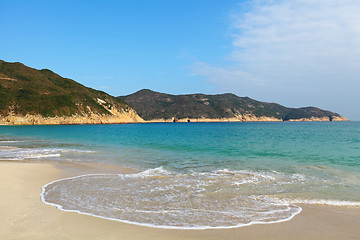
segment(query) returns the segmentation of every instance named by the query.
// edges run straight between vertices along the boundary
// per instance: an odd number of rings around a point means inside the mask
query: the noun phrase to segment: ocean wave
[[[304,175],[300,174],[287,174],[274,171],[262,171],[240,170],[234,170],[224,169],[216,170],[208,172],[203,172],[191,171],[188,173],[182,173],[174,172],[167,170],[162,166],[158,167],[149,169],[135,174],[119,174],[119,177],[124,178],[130,178],[163,177],[180,177],[178,176],[197,178],[207,180],[207,181],[216,180],[220,178],[229,182],[233,185],[253,184],[266,183],[287,184],[297,182],[303,182],[307,179]]]
[[[27,158],[31,159],[36,158],[48,158],[61,157],[61,154],[57,153],[53,154],[39,154],[35,155],[37,154],[27,156]]]
[[[128,178],[141,178],[154,177],[159,176],[157,177],[165,176],[169,176],[173,174],[169,171],[165,170],[166,169],[162,166],[159,166],[161,167],[146,170],[135,174],[118,174],[119,177],[123,179]]]
[[[133,174],[92,174],[57,180],[46,185],[42,189],[41,198],[44,203],[52,205],[62,210],[74,212],[122,222],[158,228],[181,229],[205,229],[232,228],[257,224],[266,224],[287,221],[302,211],[298,204],[324,204],[334,206],[345,206],[360,207],[360,202],[336,200],[289,198],[288,194],[294,192],[298,195],[297,189],[300,185],[304,189],[308,189],[307,184],[314,180],[301,174],[292,174],[273,171],[235,170],[223,169],[206,172],[200,172],[192,171],[185,173],[171,171],[162,166]]]
[[[43,202],[57,207],[62,210],[71,211],[134,224],[164,228],[189,229],[231,228],[256,224],[264,224],[289,220],[301,211],[300,207],[274,196],[246,192],[230,183],[234,177],[254,175],[252,172],[230,173],[229,169],[204,173],[177,173],[166,170],[163,166],[134,174],[125,174],[111,175],[102,174],[77,176],[77,177],[58,180],[43,186],[41,198]],[[276,179],[264,177],[263,172],[259,178],[273,181]]]
[[[302,204],[321,205],[338,206],[347,207],[360,207],[360,202],[358,201],[347,201],[343,200],[325,199],[287,199],[288,202],[294,204]]]
[[[27,160],[43,158],[60,158],[66,154],[86,154],[93,153],[96,151],[77,149],[73,149],[51,148],[28,148],[24,147],[4,146],[0,146],[0,159],[7,160]]]

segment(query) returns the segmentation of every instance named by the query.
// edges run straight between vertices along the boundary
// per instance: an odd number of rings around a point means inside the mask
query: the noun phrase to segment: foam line
[[[360,202],[352,201],[337,200],[329,199],[289,199],[288,202],[295,204],[303,204],[322,205],[336,206],[355,207],[360,207]]]
[[[196,230],[217,229],[229,229],[241,227],[248,226],[256,224],[268,224],[284,222],[288,221],[294,218],[298,214],[303,210],[300,206],[295,206],[298,210],[292,214],[289,218],[266,222],[256,221],[252,221],[248,223],[243,223],[231,226],[217,226],[215,227],[211,226],[187,227],[183,227],[163,225],[148,224],[119,219],[116,218],[106,217],[99,215],[83,212],[78,210],[64,209],[62,205],[57,204],[49,202],[47,202],[45,198],[45,194],[47,186],[51,185],[51,184],[63,181],[76,179],[79,178],[91,176],[110,176],[115,174],[88,174],[84,175],[61,179],[53,181],[43,186],[40,196],[42,202],[49,205],[53,206],[63,211],[68,212],[74,212],[80,214],[96,217],[109,220],[130,224],[155,228],[168,229]]]

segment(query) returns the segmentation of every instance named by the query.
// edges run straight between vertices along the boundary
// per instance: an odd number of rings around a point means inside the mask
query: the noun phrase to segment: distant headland
[[[275,103],[269,103],[257,101],[248,97],[239,97],[231,93],[212,95],[199,94],[177,95],[173,95],[155,92],[147,89],[144,89],[130,95],[117,97],[126,102],[146,121],[163,122],[213,122],[264,121],[347,121],[347,119],[336,113],[313,107],[293,108],[288,108]]]

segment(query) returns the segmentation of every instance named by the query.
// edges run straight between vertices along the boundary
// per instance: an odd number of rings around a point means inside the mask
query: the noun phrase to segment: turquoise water
[[[69,193],[55,198],[62,200],[53,204],[69,210],[74,210],[100,216],[153,226],[188,227],[211,227],[244,225],[255,222],[271,222],[290,218],[298,212],[297,203],[303,203],[359,206],[360,196],[360,122],[282,122],[278,123],[165,123],[113,125],[17,126],[0,126],[0,159],[10,160],[77,161],[91,161],[114,164],[138,169],[140,175],[132,176],[107,176],[103,178],[91,176],[56,183],[56,188],[65,187],[60,191]],[[98,189],[112,189],[118,195],[108,197],[118,205],[111,205],[111,209],[130,209],[120,214],[91,208],[97,204],[79,200],[79,204],[75,206],[65,206],[66,199],[72,199],[80,190],[75,185],[83,186],[84,181],[92,181],[92,185]],[[187,222],[173,212],[184,213],[184,208],[189,205],[190,198],[197,212],[185,213],[195,217],[192,222]],[[219,222],[210,221],[209,208],[219,213]],[[134,214],[134,209],[141,205],[148,206],[151,202],[154,206]],[[276,211],[275,216],[267,214],[255,217],[254,212]],[[234,209],[243,209],[236,215],[223,215]],[[82,196],[81,200],[92,194],[84,191]],[[120,192],[125,193],[129,188],[133,190],[117,198]],[[96,184],[113,182],[108,187]],[[261,206],[261,210],[250,208],[255,205]],[[154,209],[160,205],[169,210],[159,209]],[[242,220],[246,209],[249,216]],[[137,207],[133,206],[128,202],[137,202]],[[184,197],[186,193],[194,197]],[[172,212],[164,215],[164,211]],[[167,187],[160,190],[159,186]],[[274,206],[281,208],[275,210]]]

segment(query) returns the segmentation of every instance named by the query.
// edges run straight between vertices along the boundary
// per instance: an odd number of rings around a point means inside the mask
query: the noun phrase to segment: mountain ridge
[[[18,62],[11,63],[0,60],[0,124],[14,125],[41,124],[92,124],[115,123],[170,122],[176,121],[181,122],[193,121],[197,122],[256,121],[347,121],[347,119],[336,113],[313,107],[293,108],[288,108],[276,103],[261,102],[247,97],[239,97],[232,93],[209,95],[200,93],[194,94],[174,95],[157,92],[147,89],[143,89],[127,96],[114,97],[102,91],[87,87],[71,79],[62,77],[48,69],[35,69]]]
[[[149,89],[143,89],[126,96],[119,96],[118,98],[123,100],[136,110],[139,115],[146,121],[201,121],[280,121],[347,121],[347,119],[336,113],[314,107],[288,108],[276,103],[270,103],[258,101],[247,97],[240,97],[232,93],[209,95],[199,93],[195,94],[172,95],[153,91]]]

